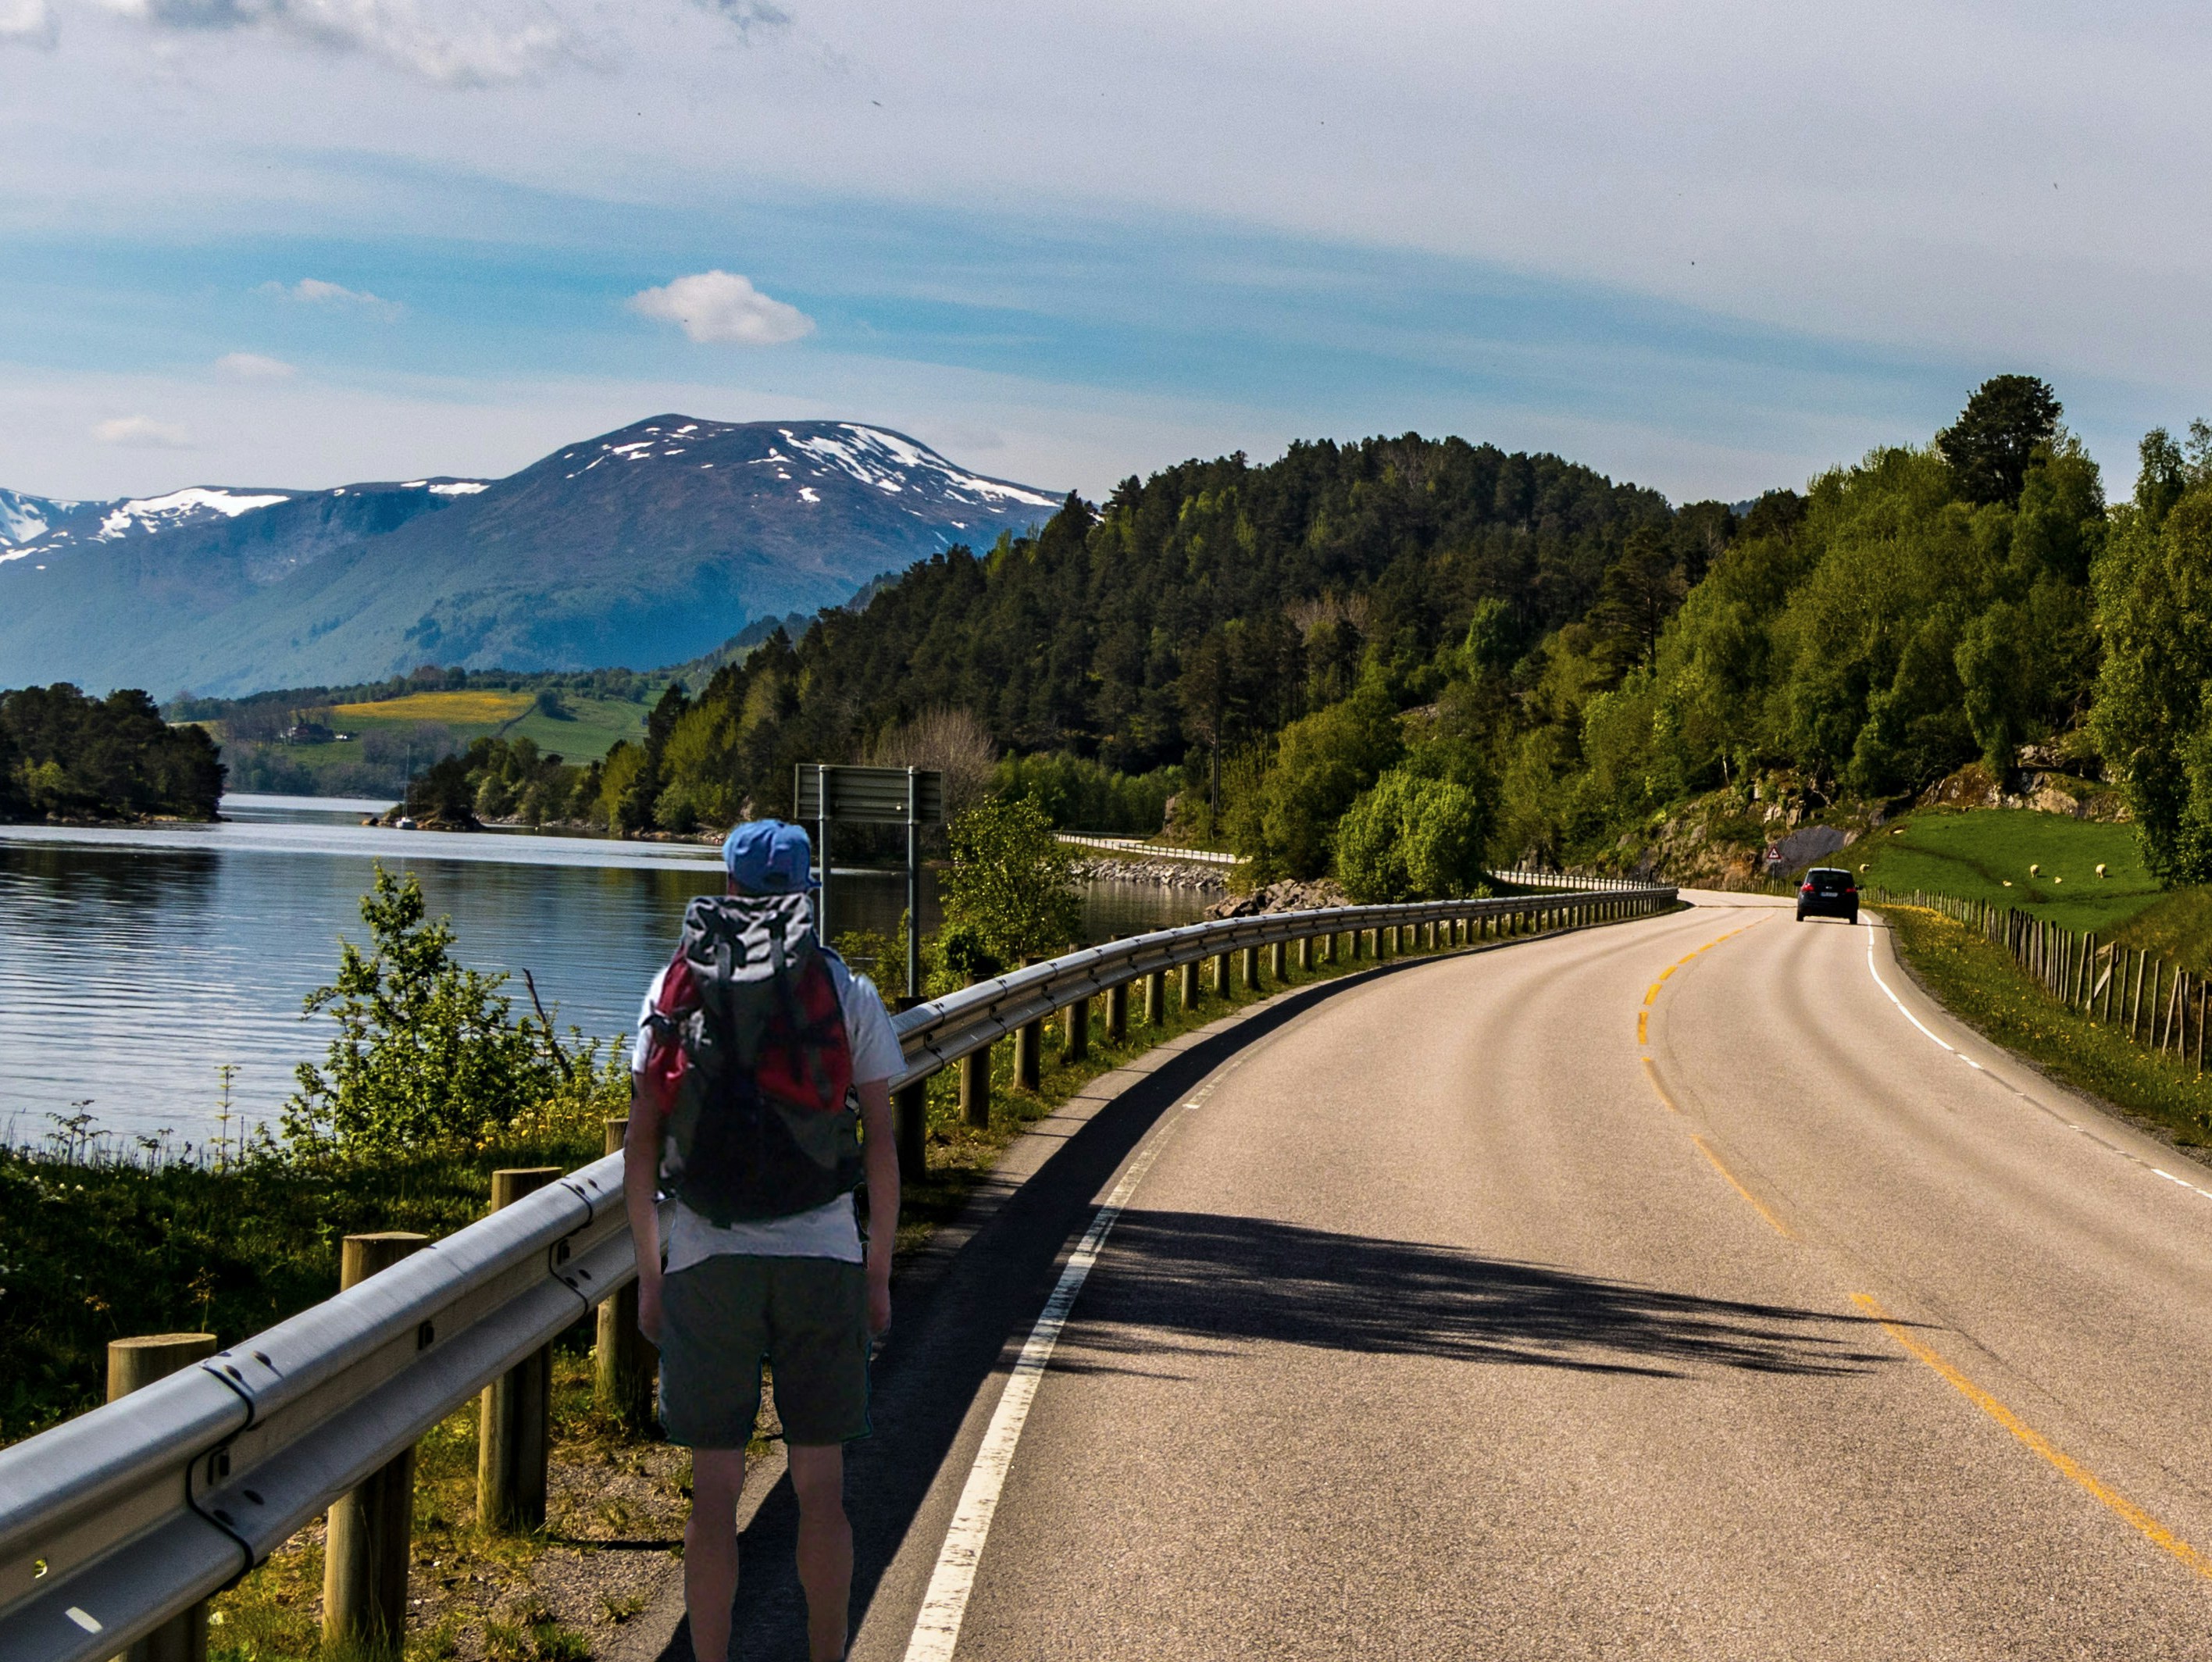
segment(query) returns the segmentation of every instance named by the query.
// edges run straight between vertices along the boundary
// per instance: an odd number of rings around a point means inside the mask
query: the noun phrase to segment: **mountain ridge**
[[[980,546],[1050,517],[1060,496],[958,467],[921,442],[890,428],[849,422],[720,422],[670,413],[566,446],[497,481],[446,476],[303,491],[198,485],[158,496],[90,503],[0,493],[0,685],[67,679],[95,689],[122,684],[232,695],[270,686],[377,679],[431,661],[519,670],[650,667],[706,653],[757,619],[839,604],[871,580],[959,543]]]

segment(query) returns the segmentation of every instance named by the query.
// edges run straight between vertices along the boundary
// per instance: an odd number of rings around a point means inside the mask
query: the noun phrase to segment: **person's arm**
[[[654,1344],[659,1343],[662,1265],[656,1201],[664,1113],[654,1091],[641,1080],[634,1079],[632,1101],[625,1135],[623,1187],[626,1209],[636,1252],[640,1330]]]
[[[871,1331],[879,1335],[888,1330],[891,1319],[890,1283],[901,1198],[900,1178],[889,1079],[881,1079],[858,1083],[863,1128],[863,1158],[868,1198],[869,1225],[866,1264]]]

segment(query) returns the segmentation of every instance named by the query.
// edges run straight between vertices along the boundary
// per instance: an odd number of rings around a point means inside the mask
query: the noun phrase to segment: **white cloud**
[[[233,379],[245,380],[279,380],[290,379],[297,373],[295,366],[274,357],[249,352],[233,352],[217,359],[214,367],[219,373]]]
[[[42,47],[53,47],[58,38],[58,21],[48,0],[0,0],[0,43],[15,43]]]
[[[159,28],[201,31],[258,29],[307,45],[340,52],[360,52],[435,82],[456,87],[532,79],[563,60],[582,57],[575,36],[532,0],[488,6],[447,0],[428,8],[413,0],[100,0],[108,9]]]
[[[137,448],[190,449],[190,434],[180,425],[157,422],[141,414],[99,421],[91,428],[92,436],[101,444]]]
[[[259,291],[302,304],[355,308],[384,316],[397,316],[404,307],[374,294],[319,279],[306,278],[289,286],[274,281],[262,284]]]
[[[790,343],[814,331],[815,323],[797,307],[761,294],[745,276],[714,270],[679,277],[664,286],[645,289],[631,298],[629,307],[643,317],[678,325],[693,342],[765,347]]]

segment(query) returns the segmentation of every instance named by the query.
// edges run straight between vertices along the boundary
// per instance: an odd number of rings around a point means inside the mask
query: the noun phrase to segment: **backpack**
[[[647,1018],[657,1040],[647,1077],[662,1081],[672,1097],[664,1174],[682,1204],[717,1227],[787,1216],[817,1208],[857,1187],[861,1179],[858,1097],[852,1089],[852,1055],[828,952],[815,941],[805,895],[696,897],[687,907],[682,937]]]

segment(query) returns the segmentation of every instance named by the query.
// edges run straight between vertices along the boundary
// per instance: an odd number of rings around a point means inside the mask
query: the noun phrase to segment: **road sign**
[[[943,775],[940,772],[890,767],[799,764],[796,768],[794,817],[800,822],[817,823],[825,818],[836,822],[911,824],[941,823],[945,818]]]
[[[906,869],[908,907],[907,987],[909,998],[920,997],[921,870],[920,832],[923,824],[941,823],[945,818],[942,772],[914,769],[802,763],[795,768],[794,819],[813,824],[822,885],[814,906],[818,937],[828,942],[830,901],[830,827],[836,822],[868,822],[902,824],[907,831]]]

